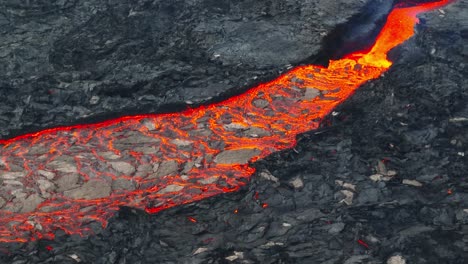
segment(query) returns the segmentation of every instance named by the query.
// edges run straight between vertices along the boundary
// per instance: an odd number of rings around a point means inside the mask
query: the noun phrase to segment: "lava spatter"
[[[410,7],[396,7],[389,15],[386,23],[369,52],[357,52],[338,60],[330,61],[328,68],[311,65],[298,67],[272,81],[253,88],[245,93],[222,102],[176,113],[129,116],[95,124],[55,128],[0,141],[0,242],[24,242],[41,238],[53,239],[55,231],[59,229],[69,234],[87,235],[91,232],[89,222],[99,222],[104,226],[121,206],[140,208],[152,213],[178,205],[188,203],[218,194],[235,191],[246,183],[255,170],[248,164],[275,152],[293,147],[297,135],[317,128],[321,119],[347,98],[361,85],[367,81],[377,78],[391,66],[386,53],[413,35],[418,13],[442,6],[450,2],[446,0]]]

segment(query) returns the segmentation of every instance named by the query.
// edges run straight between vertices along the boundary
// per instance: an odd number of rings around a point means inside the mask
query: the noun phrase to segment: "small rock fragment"
[[[155,123],[152,121],[148,119],[149,120],[145,120],[142,122],[145,127],[149,130],[151,131],[156,129]]]
[[[400,255],[396,255],[391,257],[387,260],[387,262],[385,263],[390,264],[406,264],[406,260],[401,256]]]
[[[163,194],[173,192],[177,192],[183,189],[184,187],[179,185],[171,184],[173,185],[169,185],[157,192],[160,194]]]
[[[327,231],[331,234],[337,234],[339,233],[344,229],[345,225],[344,223],[333,223],[335,224],[331,224],[329,230]]]
[[[300,189],[304,187],[304,184],[301,178],[300,177],[297,177],[293,178],[293,179],[289,181],[289,184],[296,189]]]
[[[464,122],[468,121],[468,118],[464,117],[453,117],[455,118],[451,118],[450,117],[449,122]],[[467,49],[467,55],[468,53],[468,48],[465,48],[466,51]]]
[[[34,227],[35,230],[39,230],[39,231],[43,230],[43,228],[41,224],[37,222],[36,222],[33,220],[30,220],[26,221],[27,223],[33,227]]]
[[[113,169],[123,174],[128,176],[132,175],[135,171],[135,167],[129,163],[127,162],[122,161],[119,161],[115,162],[111,162],[109,163]]]
[[[269,136],[271,135],[269,131],[263,129],[258,127],[251,127],[245,131],[244,134],[251,137],[262,137]]]
[[[94,95],[90,98],[89,102],[91,105],[95,105],[99,102],[100,98],[99,96]]]
[[[23,191],[25,190],[20,189],[16,189],[11,192],[12,195],[18,199],[25,199],[28,195],[24,192]]]
[[[192,254],[195,255],[208,251],[208,248],[202,247],[199,248]]]
[[[245,164],[253,157],[260,154],[260,150],[256,149],[234,149],[232,150],[226,150],[219,153],[216,157],[214,161],[219,164]]]
[[[356,186],[353,184],[344,182],[344,181],[339,180],[335,180],[335,183],[340,186],[347,189],[351,190],[356,191]]]
[[[186,147],[192,145],[193,143],[192,141],[179,139],[175,139],[171,141],[172,143],[178,147]]]
[[[125,179],[120,179],[120,178],[112,182],[112,189],[115,190],[128,190],[130,191],[135,190],[136,186],[134,181]]]
[[[192,169],[195,165],[195,161],[189,161],[185,163],[183,168],[182,173],[186,173],[192,170]]]
[[[227,260],[232,262],[233,261],[238,259],[242,259],[244,258],[244,254],[245,253],[241,252],[234,251],[234,254],[225,258]]]
[[[379,239],[369,234],[369,235],[366,236],[366,241],[368,241],[375,244],[375,243],[379,243],[380,241]]]
[[[44,199],[40,197],[37,193],[31,195],[23,201],[23,207],[22,207],[20,212],[25,213],[29,212],[33,212],[37,207],[40,204],[44,201]]]
[[[105,197],[109,196],[111,192],[111,188],[110,184],[105,181],[92,179],[86,182],[81,186],[75,189],[69,190],[64,192],[65,196],[75,199],[96,199]]]
[[[212,133],[212,131],[208,129],[195,129],[197,130],[193,130],[188,133],[192,136],[198,136],[207,137],[211,135]]]
[[[215,176],[211,176],[213,177],[205,178],[197,181],[203,184],[210,184],[217,181],[218,179],[219,178]]]
[[[47,164],[47,167],[60,172],[69,173],[75,173],[77,172],[77,168],[76,166],[70,158],[66,158],[62,160],[61,159],[57,160],[55,160]]]
[[[48,190],[52,190],[54,186],[54,184],[48,180],[42,179],[38,179],[40,180],[37,180],[38,185],[42,195],[44,195],[46,194]]]
[[[106,152],[99,152],[98,155],[103,158],[107,160],[114,160],[119,158],[121,157],[113,152],[109,151]]]
[[[2,179],[9,180],[13,180],[18,178],[22,178],[26,176],[27,173],[25,172],[0,172],[0,178]]]
[[[70,255],[68,256],[77,262],[80,263],[81,261],[81,260],[78,255],[74,254],[72,254]]]
[[[380,174],[374,174],[369,177],[372,181],[376,182],[381,181],[383,180],[383,176]]]
[[[252,103],[255,107],[260,108],[264,108],[268,106],[269,104],[270,103],[266,100],[262,99],[256,99],[258,100],[254,100]]]
[[[269,242],[266,243],[266,244],[259,246],[262,248],[268,249],[276,246],[284,246],[284,243],[280,242],[269,241]]]
[[[149,164],[141,164],[137,167],[137,171],[141,171],[146,172],[151,171],[153,170],[153,166],[152,166]]]
[[[79,174],[75,173],[71,173],[69,174],[63,174],[59,179],[55,180],[55,184],[56,183],[58,187],[58,191],[61,192],[69,190],[77,187],[77,184],[79,180]]]
[[[278,183],[279,181],[280,180],[269,172],[271,171],[265,170],[259,173],[260,177],[265,178],[263,179],[269,180],[273,182]]]
[[[320,95],[320,90],[319,90],[315,88],[306,88],[305,91],[303,98],[303,99],[308,100],[310,100],[315,98]]]
[[[175,160],[169,160],[167,161],[162,162],[159,164],[154,166],[153,169],[156,172],[149,176],[149,178],[156,178],[171,175],[177,173],[179,166],[178,162]]]
[[[43,176],[49,180],[51,180],[55,177],[55,173],[48,171],[42,170],[38,170],[38,173],[42,176]]]
[[[17,180],[4,180],[3,182],[5,185],[16,186],[14,185],[18,186],[22,186],[25,185],[21,182]]]
[[[401,182],[406,185],[416,186],[414,187],[420,187],[424,185],[420,182],[416,180],[413,180],[405,179]]]
[[[33,155],[41,155],[47,153],[49,150],[50,149],[42,145],[34,145],[36,146],[32,146],[28,151],[28,154]]]
[[[369,177],[372,181],[376,182],[383,181],[390,181],[394,175],[397,175],[395,174],[390,176],[388,174],[386,175],[378,174],[374,174]]]
[[[342,203],[344,202],[347,205],[351,205],[353,201],[354,195],[354,193],[348,190],[342,190],[341,192],[345,197],[344,199],[339,202]]]
[[[133,151],[142,153],[143,154],[155,154],[159,151],[159,147],[151,146],[140,146],[142,147],[137,147],[133,148]]]
[[[226,130],[231,131],[243,130],[247,129],[247,126],[243,124],[239,123],[231,123],[227,124],[223,125],[223,126]]]
[[[344,188],[349,189],[355,191],[356,191],[356,186],[354,184],[348,183],[344,183],[343,186]]]

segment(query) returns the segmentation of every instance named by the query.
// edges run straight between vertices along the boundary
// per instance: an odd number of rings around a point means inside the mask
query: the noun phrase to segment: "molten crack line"
[[[330,61],[328,68],[311,65],[298,67],[272,81],[258,86],[245,93],[222,102],[176,113],[129,116],[94,124],[55,128],[0,141],[0,242],[24,242],[41,238],[52,239],[56,230],[60,229],[69,234],[87,235],[91,233],[88,223],[98,221],[104,226],[121,206],[127,206],[144,209],[151,214],[177,205],[184,204],[222,193],[236,191],[248,181],[254,170],[249,164],[272,153],[294,147],[296,135],[318,128],[321,120],[365,82],[377,78],[391,66],[386,54],[393,48],[410,38],[414,33],[414,27],[417,22],[416,14],[449,4],[449,0],[412,7],[397,7],[389,15],[386,23],[371,50],[365,53],[353,53],[343,59]]]

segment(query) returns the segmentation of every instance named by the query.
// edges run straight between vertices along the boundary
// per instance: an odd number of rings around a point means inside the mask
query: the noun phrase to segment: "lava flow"
[[[274,152],[293,147],[297,135],[317,128],[321,120],[365,82],[377,78],[391,66],[392,62],[387,59],[387,52],[413,36],[418,13],[446,5],[450,0],[435,2],[410,7],[396,6],[389,15],[387,21],[370,51],[353,53],[342,59],[330,61],[328,68],[311,65],[298,67],[272,81],[253,88],[245,93],[222,102],[176,113],[129,116],[95,124],[55,128],[0,141],[0,242],[24,242],[41,238],[52,239],[55,231],[60,229],[69,234],[87,235],[91,233],[89,223],[98,221],[103,225],[123,206],[144,209],[151,214],[167,208],[191,202],[222,193],[235,191],[247,183],[254,170],[249,164]]]

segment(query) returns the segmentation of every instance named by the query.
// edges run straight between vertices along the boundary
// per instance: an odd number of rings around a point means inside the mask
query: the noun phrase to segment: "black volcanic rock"
[[[0,57],[3,63],[0,63],[0,139],[32,129],[75,123],[83,118],[94,119],[136,113],[171,110],[163,105],[174,103],[190,104],[208,100],[225,92],[237,92],[262,80],[276,76],[291,64],[295,64],[317,53],[323,37],[339,23],[343,23],[365,5],[363,1],[256,1],[196,0],[153,1],[145,0],[133,1],[119,0],[107,2],[95,0],[73,1],[3,1],[0,5]]]

